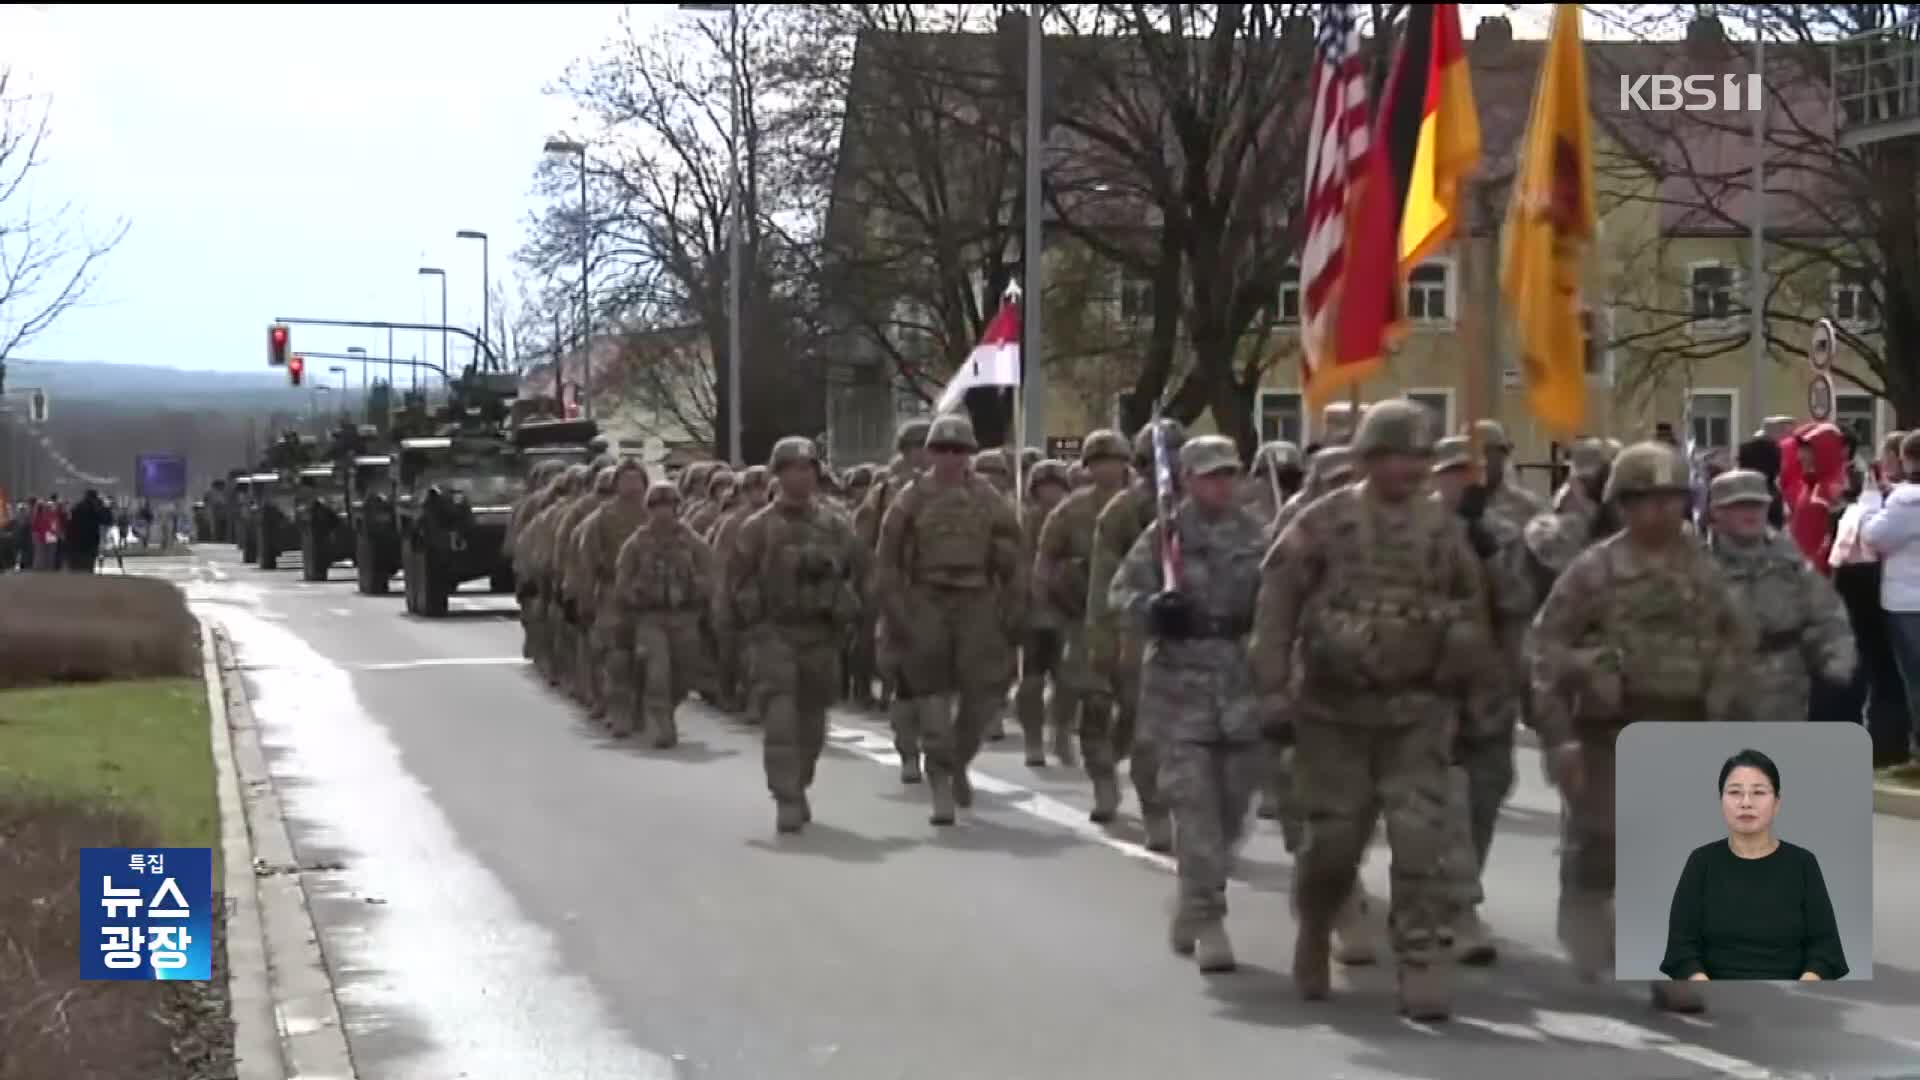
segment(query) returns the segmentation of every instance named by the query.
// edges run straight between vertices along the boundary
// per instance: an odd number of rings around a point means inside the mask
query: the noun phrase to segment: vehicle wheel
[[[437,619],[447,615],[449,597],[454,588],[444,567],[440,567],[430,551],[422,551],[416,559],[422,570],[420,592],[421,615]]]
[[[516,583],[513,571],[509,568],[497,571],[490,576],[489,583],[490,592],[494,594],[511,594],[515,592]]]
[[[258,528],[255,540],[256,567],[263,571],[277,571],[278,552],[273,545],[273,530],[270,524],[263,522]]]
[[[404,604],[406,613],[410,615],[419,615],[421,606],[419,600],[422,575],[419,570],[419,556],[410,540],[402,540],[402,567]]]
[[[381,563],[369,538],[363,536],[356,539],[355,565],[358,591],[363,595],[375,596],[388,595],[390,579]]]
[[[304,580],[310,582],[323,582],[328,580],[329,562],[322,551],[318,535],[311,530],[307,530],[302,537],[302,575]]]
[[[254,538],[250,531],[242,534],[238,539],[242,563],[252,564],[255,558],[254,549]]]

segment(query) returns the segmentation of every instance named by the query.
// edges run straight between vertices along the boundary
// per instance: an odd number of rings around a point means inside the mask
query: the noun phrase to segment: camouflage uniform
[[[1303,459],[1300,449],[1291,442],[1281,440],[1264,444],[1256,454],[1251,474],[1243,487],[1243,505],[1264,527],[1272,522],[1289,499],[1301,489],[1303,476]]]
[[[523,656],[538,664],[546,613],[537,581],[529,579],[524,549],[525,537],[532,522],[551,501],[564,468],[562,462],[547,460],[539,463],[530,471],[527,485],[516,502],[503,543],[503,551],[515,573],[515,589],[523,632]]]
[[[798,502],[782,497],[758,510],[743,524],[729,556],[726,574],[735,624],[754,640],[753,694],[765,704],[763,757],[767,786],[776,804],[776,828],[782,832],[796,832],[812,818],[806,796],[826,739],[827,711],[840,690],[839,661],[842,644],[858,622],[864,605],[860,594],[867,556],[844,516],[821,505],[816,497]],[[819,468],[813,444],[802,437],[781,438],[772,451],[770,467],[776,475],[790,468]]]
[[[631,716],[615,723],[629,732],[637,726],[651,733],[653,747],[664,750],[677,744],[676,708],[690,690],[705,685],[707,662],[701,624],[711,603],[714,578],[711,550],[683,521],[664,521],[652,517],[621,546],[616,565],[614,616],[624,624],[618,633],[632,638],[631,664],[615,665],[623,683],[614,692],[620,700],[633,700],[633,686],[639,686],[640,724]],[[645,496],[647,508],[679,498],[674,484],[662,481],[652,485]]]
[[[1228,877],[1263,770],[1263,744],[1246,644],[1260,581],[1261,522],[1233,504],[1214,512],[1187,498],[1175,509],[1171,522],[1156,519],[1135,541],[1108,589],[1109,610],[1149,628],[1140,684],[1140,725],[1158,752],[1159,786],[1172,811],[1179,891],[1169,936],[1176,952],[1194,954],[1201,971],[1231,970],[1236,964],[1224,926]],[[1190,478],[1240,472],[1239,452],[1230,438],[1208,436],[1188,440],[1179,452],[1181,472]],[[1164,581],[1160,559],[1163,529],[1176,534],[1182,559],[1179,582]],[[1177,627],[1155,621],[1155,613],[1170,592],[1183,599]]]
[[[595,511],[613,498],[616,463],[604,458],[597,462],[592,487],[562,518],[555,540],[555,574],[572,613],[570,651],[564,658],[568,665],[567,686],[575,700],[590,707],[594,704],[597,669],[593,635],[594,621],[599,612],[598,599],[580,576],[582,526]]]
[[[542,539],[541,556],[561,617],[556,624],[553,667],[555,685],[572,694],[576,685],[576,666],[581,656],[586,620],[590,614],[564,586],[574,526],[598,500],[595,489],[605,465],[597,461],[589,466],[577,490],[552,508]]]
[[[1800,720],[1806,717],[1815,675],[1834,685],[1845,685],[1852,677],[1856,659],[1854,640],[1845,610],[1830,583],[1811,568],[1791,539],[1773,530],[1748,540],[1715,528],[1707,540],[1708,549],[1728,581],[1757,637],[1757,655],[1743,682],[1742,718],[1758,721]],[[1709,500],[1713,510],[1740,504],[1770,505],[1773,496],[1763,473],[1732,469],[1711,481]]]
[[[1130,757],[1130,777],[1140,804],[1147,848],[1159,853],[1172,850],[1172,818],[1158,787],[1158,761],[1150,737],[1137,724],[1143,643],[1139,633],[1108,608],[1108,586],[1135,540],[1157,516],[1157,495],[1154,483],[1153,429],[1151,424],[1136,433],[1133,449],[1136,481],[1110,499],[1096,518],[1090,563],[1086,639],[1089,667],[1096,679],[1095,707],[1113,711],[1114,752]],[[1176,453],[1185,441],[1185,431],[1176,421],[1164,420],[1169,450]],[[1096,785],[1096,800],[1103,794]],[[1097,801],[1094,812],[1103,810]]]
[[[1116,731],[1116,713],[1111,703],[1112,690],[1104,672],[1097,676],[1088,645],[1088,607],[1096,521],[1101,511],[1123,488],[1092,483],[1090,471],[1088,486],[1074,491],[1048,515],[1039,534],[1032,571],[1037,597],[1062,627],[1061,661],[1049,709],[1057,742],[1077,726],[1081,754],[1096,793],[1091,820],[1101,824],[1112,822],[1120,802],[1116,767],[1131,743],[1132,728]],[[1109,460],[1128,461],[1132,450],[1120,432],[1102,429],[1090,433],[1081,445],[1082,467]],[[1130,726],[1134,716],[1130,709],[1124,717]]]
[[[1742,680],[1751,669],[1752,639],[1731,589],[1706,552],[1680,534],[1653,550],[1621,531],[1579,553],[1557,580],[1537,616],[1528,639],[1533,707],[1529,715],[1553,766],[1576,759],[1584,782],[1563,794],[1558,934],[1581,977],[1596,980],[1613,968],[1615,740],[1626,724],[1637,721],[1724,721],[1734,718]],[[1650,441],[1627,448],[1614,461],[1604,494],[1609,503],[1660,495],[1687,497],[1690,491],[1687,468],[1673,448]],[[1661,988],[1654,993],[1691,996],[1687,987]]]
[[[532,582],[537,594],[539,636],[533,651],[535,664],[551,686],[559,686],[568,616],[564,596],[555,575],[552,548],[560,516],[590,481],[592,468],[583,464],[576,464],[564,470],[549,490],[547,501],[516,538],[516,574]]]
[[[947,483],[931,471],[901,492],[882,520],[874,582],[898,660],[898,693],[912,702],[919,723],[933,803],[932,823],[952,824],[955,806],[970,806],[973,792],[966,773],[987,723],[1002,710],[1013,659],[1010,645],[1024,613],[1026,571],[1019,558],[1021,538],[1012,508],[992,487],[972,474]],[[976,449],[972,426],[964,417],[944,416],[931,425],[928,446]]]
[[[1529,522],[1548,509],[1547,504],[1536,494],[1517,484],[1508,463],[1513,447],[1503,426],[1497,420],[1481,419],[1474,426],[1481,445],[1485,466],[1483,478],[1488,491],[1486,506],[1487,515],[1516,531],[1523,530]]]
[[[1603,537],[1596,533],[1611,531],[1611,514],[1604,514],[1604,490],[1613,455],[1605,441],[1595,438],[1577,440],[1571,451],[1571,475],[1554,496],[1550,510],[1532,518],[1523,528],[1524,540],[1544,589],[1586,548]]]
[[[1525,694],[1524,638],[1538,599],[1521,532],[1525,511],[1498,510],[1498,494],[1470,489],[1459,505],[1447,508],[1461,515],[1461,525],[1479,559],[1496,656],[1474,688],[1462,713],[1454,746],[1450,788],[1456,811],[1448,866],[1455,872],[1461,914],[1453,929],[1459,959],[1476,964],[1491,963],[1497,956],[1491,933],[1475,910],[1484,901],[1481,880],[1499,811],[1514,786],[1514,730]],[[1473,464],[1470,439],[1456,435],[1435,444],[1435,475],[1468,470]],[[1483,441],[1496,435],[1482,430]],[[1490,467],[1483,475],[1498,475]]]
[[[631,690],[616,677],[616,669],[625,665],[632,650],[631,626],[618,618],[615,574],[618,555],[626,540],[646,522],[645,491],[648,476],[643,462],[626,458],[601,476],[614,495],[589,512],[579,528],[574,557],[566,571],[566,589],[570,595],[589,599],[593,610],[587,644],[591,659],[587,666],[591,718],[604,719],[612,708],[616,732],[624,735],[631,732],[620,727],[625,717],[631,717],[631,702],[618,699],[616,693]],[[643,488],[630,495],[617,492],[623,476],[637,473]]]
[[[748,467],[742,475],[733,505],[721,516],[705,538],[714,554],[716,573],[715,602],[710,616],[720,700],[717,704],[725,711],[739,713],[746,724],[759,725],[761,715],[757,700],[748,692],[743,645],[730,600],[732,589],[726,577],[736,536],[746,520],[766,505],[770,474],[766,466]]]
[[[732,507],[737,491],[737,478],[731,470],[723,466],[717,468],[711,473],[705,488],[706,500],[697,510],[689,511],[685,518],[693,532],[704,539],[709,536],[714,525]]]
[[[1061,687],[1061,665],[1067,620],[1048,601],[1035,576],[1029,578],[1033,583],[1027,601],[1027,619],[1022,641],[1022,660],[1014,707],[1024,736],[1026,764],[1037,767],[1046,765],[1047,684],[1053,682],[1053,700],[1072,699]],[[1042,485],[1057,485],[1063,494],[1067,488],[1066,465],[1059,461],[1041,461],[1025,477],[1028,497],[1021,511],[1022,549],[1022,565],[1033,568],[1043,526],[1054,504],[1043,503],[1035,493]],[[1053,727],[1055,747],[1070,746],[1071,724],[1056,717]]]
[[[1325,495],[1299,512],[1265,556],[1253,656],[1265,713],[1274,729],[1291,732],[1306,827],[1293,884],[1299,923],[1293,974],[1302,996],[1319,999],[1328,993],[1333,923],[1351,893],[1377,817],[1384,815],[1392,854],[1389,934],[1400,963],[1400,1008],[1416,1019],[1442,1018],[1450,1012],[1450,951],[1455,892],[1445,873],[1449,799],[1447,770],[1456,723],[1472,680],[1489,663],[1490,645],[1479,567],[1454,516],[1428,497],[1389,501],[1369,480]],[[1376,404],[1363,416],[1352,445],[1368,470],[1386,457],[1431,455],[1430,418],[1421,405],[1398,399]]]
[[[1003,448],[993,448],[979,452],[973,457],[973,471],[987,481],[1013,508],[1018,519],[1023,508],[1023,501],[1015,497],[1012,458]],[[986,720],[982,735],[985,740],[997,742],[1005,738],[1004,709],[996,709]],[[1016,669],[1011,665],[1007,671],[1008,685],[1001,687],[1000,698],[1004,702],[1016,676]],[[1024,629],[1016,637],[1024,637]]]
[[[885,626],[885,614],[876,603],[869,611],[860,631],[860,638],[870,642],[873,672],[889,687],[888,719],[901,764],[900,779],[906,783],[918,783],[922,778],[919,722],[915,706],[898,692],[898,659],[891,647],[896,636]],[[917,476],[916,456],[924,454],[930,421],[917,419],[902,424],[896,436],[896,455],[884,474],[876,474],[868,495],[854,516],[855,533],[870,552],[877,552],[882,520],[897,497]],[[876,592],[870,585],[867,594],[872,599]]]

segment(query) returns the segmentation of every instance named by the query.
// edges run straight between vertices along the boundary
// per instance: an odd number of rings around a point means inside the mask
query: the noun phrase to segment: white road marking
[[[391,1080],[442,1080],[457,1076],[627,1077],[668,1080],[677,1074],[669,1058],[634,1046],[621,1035],[622,1026],[586,980],[566,971],[551,933],[524,915],[504,886],[465,847],[426,787],[408,771],[382,725],[366,713],[354,695],[350,672],[321,656],[300,636],[229,600],[200,605],[232,635],[240,662],[274,662],[249,677],[252,705],[291,820],[311,830],[309,841],[342,852],[346,868],[326,878],[322,894],[381,898],[377,917],[324,934],[330,968],[344,977],[337,991],[351,1026],[355,1018],[406,1015],[418,1021],[423,1048],[381,1065]]]
[[[329,614],[339,617],[350,617],[354,614],[351,609],[336,607],[328,609]]]
[[[349,665],[356,670],[369,671],[391,671],[441,667],[490,666],[515,666],[529,664],[528,660],[521,657],[479,657],[475,658],[428,658],[404,661],[368,663]]]

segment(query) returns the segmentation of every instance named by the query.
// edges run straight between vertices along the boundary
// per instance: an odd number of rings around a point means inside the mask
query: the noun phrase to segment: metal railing
[[[1830,88],[1837,111],[1839,145],[1851,149],[1879,142],[1920,135],[1920,21],[1912,21],[1855,36],[1833,44],[1830,71]]]

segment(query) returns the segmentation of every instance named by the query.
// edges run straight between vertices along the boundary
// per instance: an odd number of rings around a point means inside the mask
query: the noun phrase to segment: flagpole
[[[1470,470],[1477,484],[1485,485],[1491,482],[1485,468],[1485,448],[1478,422],[1485,417],[1490,389],[1486,383],[1500,365],[1497,350],[1484,332],[1483,322],[1490,328],[1491,322],[1480,317],[1481,305],[1494,288],[1482,289],[1483,261],[1471,225],[1471,210],[1479,206],[1480,185],[1475,179],[1464,180],[1461,204],[1469,209],[1469,221],[1463,237],[1456,236],[1457,257],[1462,264],[1461,279],[1468,284],[1468,297],[1461,307],[1459,338],[1463,345],[1463,370],[1466,400],[1465,416],[1466,434],[1469,440]]]

